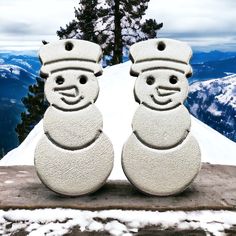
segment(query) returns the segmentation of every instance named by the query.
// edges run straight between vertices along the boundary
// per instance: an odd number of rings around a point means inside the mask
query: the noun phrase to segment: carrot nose
[[[180,90],[179,88],[174,88],[162,86],[159,86],[155,89],[157,89],[157,92],[159,96],[168,96],[174,94],[181,91]]]
[[[74,97],[78,96],[79,92],[79,91],[78,87],[73,85],[74,86],[62,87],[59,88],[53,90],[55,91],[58,91],[59,93],[60,94],[64,96],[70,97]]]

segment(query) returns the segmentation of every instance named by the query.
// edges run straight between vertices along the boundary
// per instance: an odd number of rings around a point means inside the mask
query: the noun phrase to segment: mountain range
[[[190,90],[187,101],[187,106],[192,114],[200,120],[207,124],[227,137],[236,142],[236,74],[232,74],[222,78],[208,80],[195,82],[190,86]]]

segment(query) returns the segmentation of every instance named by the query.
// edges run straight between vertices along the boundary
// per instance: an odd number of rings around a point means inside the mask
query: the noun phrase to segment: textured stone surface
[[[42,46],[39,53],[42,64],[41,73],[46,78],[45,87],[45,95],[50,105],[44,116],[44,134],[37,146],[35,152],[35,166],[39,177],[44,184],[52,190],[58,193],[71,196],[87,194],[95,191],[104,184],[112,169],[113,165],[113,150],[111,142],[102,131],[103,122],[101,113],[94,105],[99,93],[99,87],[96,75],[101,74],[102,70],[99,61],[102,55],[100,46],[87,41],[69,39],[71,40],[62,40]]]
[[[138,77],[135,82],[134,91],[135,99],[140,105],[134,115],[132,122],[133,133],[124,145],[122,153],[122,167],[129,181],[142,191],[149,194],[160,196],[165,196],[179,193],[189,186],[197,175],[201,165],[201,155],[199,146],[196,139],[191,134],[191,127],[190,115],[183,104],[188,94],[188,84],[187,77],[191,75],[191,66],[188,64],[192,54],[191,48],[183,42],[169,39],[152,39],[132,45],[130,49],[131,58],[133,62],[131,69],[131,74]]]
[[[206,209],[211,210],[236,210],[236,166],[228,166],[204,164],[198,176],[192,185],[182,193],[176,196],[162,197],[148,196],[141,193],[126,181],[110,181],[104,185],[101,189],[94,193],[85,196],[75,197],[64,197],[56,194],[45,187],[39,180],[36,174],[34,166],[24,166],[0,167],[0,209],[17,209],[55,208],[57,207],[90,210],[115,209],[138,210],[153,210],[157,211],[176,210],[202,210]]]

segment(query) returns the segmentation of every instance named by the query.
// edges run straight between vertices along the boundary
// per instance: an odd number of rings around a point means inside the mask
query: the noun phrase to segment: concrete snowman
[[[45,94],[50,105],[45,113],[43,122],[44,128],[44,134],[37,145],[35,152],[35,165],[37,173],[42,182],[49,188],[57,193],[70,196],[76,196],[94,192],[104,184],[112,169],[113,165],[113,148],[111,143],[107,136],[102,132],[103,123],[101,114],[94,104],[98,96],[99,90],[98,82],[96,77],[103,72],[99,63],[102,55],[101,48],[96,44],[87,41],[70,39],[72,40],[62,40],[42,46],[39,53],[42,64],[41,73],[46,79],[45,88]]]
[[[192,75],[192,70],[189,63],[192,53],[191,48],[186,44],[179,41],[168,39],[153,39],[134,44],[130,49],[130,56],[133,63],[131,70],[131,75],[138,77],[135,84],[134,93],[136,101],[141,103],[133,117],[132,126],[133,132],[126,143],[124,145],[122,155],[122,166],[125,173],[130,182],[136,186],[139,190],[148,194],[160,196],[166,196],[179,193],[189,186],[191,182],[196,178],[201,166],[201,158],[200,149],[197,141],[192,135],[190,130],[191,122],[190,115],[183,104],[188,94],[188,83],[187,78]]]

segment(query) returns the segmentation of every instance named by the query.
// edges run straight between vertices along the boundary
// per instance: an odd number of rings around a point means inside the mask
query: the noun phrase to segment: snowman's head
[[[188,82],[185,75],[177,71],[171,70],[151,70],[153,71],[148,71],[140,74],[136,80],[134,91],[136,101],[149,107],[158,110],[169,110],[174,108],[182,104],[186,98],[188,93]]]
[[[97,79],[93,73],[89,72],[74,70],[64,70],[66,71],[57,72],[49,76],[46,81],[45,86],[45,93],[46,97],[50,104],[58,109],[68,111],[78,110],[96,101],[99,92],[99,88]]]
[[[186,43],[170,39],[152,39],[140,42],[139,42],[131,46],[130,51],[130,58],[133,63],[130,70],[131,75],[138,77],[136,81],[134,92],[137,101],[153,109],[160,110],[167,110],[172,109],[182,104],[186,98],[188,93],[188,83],[187,79],[192,75],[192,67],[188,64],[192,54],[192,50]]]
[[[47,99],[52,106],[65,111],[73,111],[81,109],[90,104],[95,102],[99,92],[98,82],[96,76],[101,75],[102,71],[101,65],[99,63],[102,56],[102,52],[100,46],[94,43],[82,40],[69,39],[67,40],[59,40],[59,41],[47,44],[41,47],[39,54],[42,64],[41,71],[41,76],[46,78],[45,89],[45,94]]]

